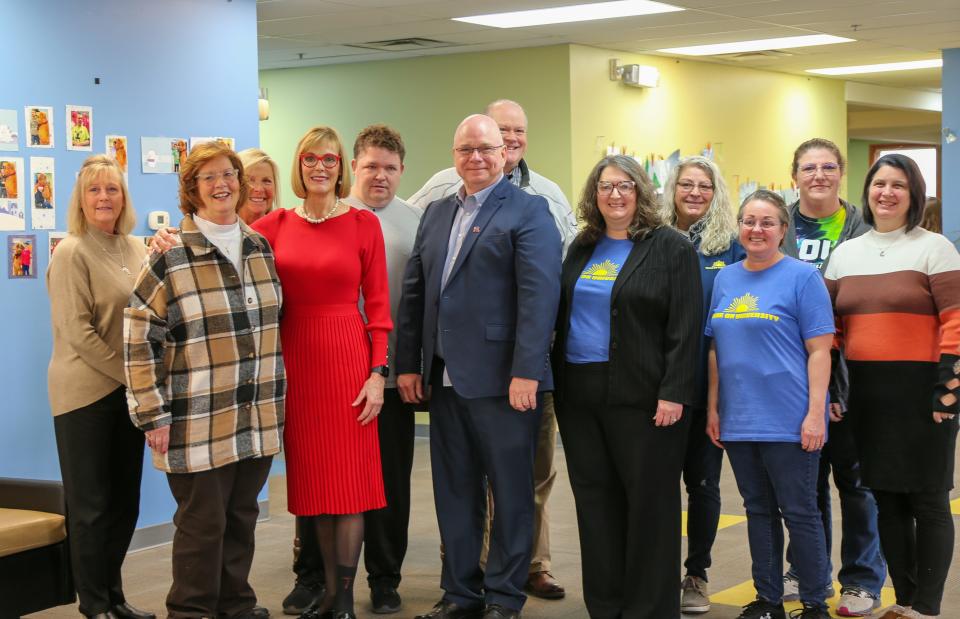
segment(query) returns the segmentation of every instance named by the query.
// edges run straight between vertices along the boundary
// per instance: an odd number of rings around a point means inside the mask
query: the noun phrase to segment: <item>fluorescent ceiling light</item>
[[[840,75],[872,73],[909,70],[929,68],[938,68],[943,66],[943,60],[941,59],[889,63],[866,65],[811,69],[806,72],[824,75]]]
[[[620,0],[616,1],[574,5],[550,8],[480,15],[457,18],[452,20],[499,28],[512,28],[563,23],[577,22],[680,11],[685,9],[651,0]]]
[[[798,36],[705,45],[660,49],[656,51],[664,53],[697,56],[716,55],[780,49],[853,42],[853,39],[822,34]]]

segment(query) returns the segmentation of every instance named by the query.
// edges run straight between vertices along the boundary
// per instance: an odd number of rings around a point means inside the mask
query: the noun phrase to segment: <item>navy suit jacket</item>
[[[540,390],[552,390],[552,379],[549,362],[549,348],[559,300],[562,244],[545,199],[525,193],[503,178],[483,203],[468,231],[458,258],[442,291],[441,282],[451,229],[458,206],[456,194],[431,203],[422,218],[406,270],[398,314],[396,365],[398,373],[422,373],[429,381],[439,327],[442,332],[444,362],[456,392],[464,398],[507,396],[512,376],[538,380]]]

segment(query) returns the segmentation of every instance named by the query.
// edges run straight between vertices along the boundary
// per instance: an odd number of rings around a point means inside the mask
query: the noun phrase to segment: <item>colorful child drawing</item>
[[[18,190],[16,168],[15,162],[10,161],[0,161],[0,198],[18,199]]]
[[[52,178],[48,180],[47,173],[37,173],[34,188],[34,202],[36,208],[45,209],[53,209],[51,201],[52,197],[52,190],[51,188]]]

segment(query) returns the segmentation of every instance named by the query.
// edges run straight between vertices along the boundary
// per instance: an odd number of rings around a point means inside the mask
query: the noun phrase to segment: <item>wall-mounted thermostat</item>
[[[148,216],[148,226],[150,229],[155,231],[165,227],[169,226],[170,219],[169,214],[165,211],[151,211]]]

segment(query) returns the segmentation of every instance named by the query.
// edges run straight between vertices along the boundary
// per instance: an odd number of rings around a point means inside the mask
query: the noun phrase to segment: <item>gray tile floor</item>
[[[413,511],[411,516],[410,547],[404,568],[404,580],[401,589],[405,608],[396,617],[409,618],[429,609],[439,597],[439,538],[431,494],[429,451],[426,439],[418,439],[413,473]],[[523,611],[527,619],[581,619],[587,617],[581,598],[579,546],[572,494],[569,485],[562,449],[557,449],[557,466],[560,472],[550,501],[553,573],[567,588],[567,597],[557,602],[531,598]],[[271,519],[257,526],[257,549],[251,577],[262,603],[276,615],[281,615],[281,601],[292,586],[291,539],[293,534],[293,518],[286,511],[284,477],[277,476],[270,479]],[[714,565],[710,572],[711,592],[722,592],[715,597],[713,610],[705,616],[711,619],[734,619],[740,613],[738,606],[753,597],[749,588],[750,564],[746,540],[746,524],[741,522],[719,530],[713,556]],[[124,570],[126,595],[133,604],[163,616],[164,598],[170,583],[170,546],[166,545],[133,553],[128,557]],[[954,567],[947,585],[942,617],[945,619],[960,619],[960,588],[957,587],[958,552],[954,550]],[[743,516],[741,501],[727,462],[722,477],[723,513],[730,516]],[[369,609],[365,582],[357,582],[358,615],[362,619],[376,617]],[[79,615],[75,607],[65,606],[31,616],[45,619],[72,618]],[[835,530],[839,532],[839,507],[834,509]],[[838,543],[834,543],[834,566],[839,566]],[[716,597],[722,598],[725,603],[717,603]],[[954,511],[960,512],[960,500]]]

